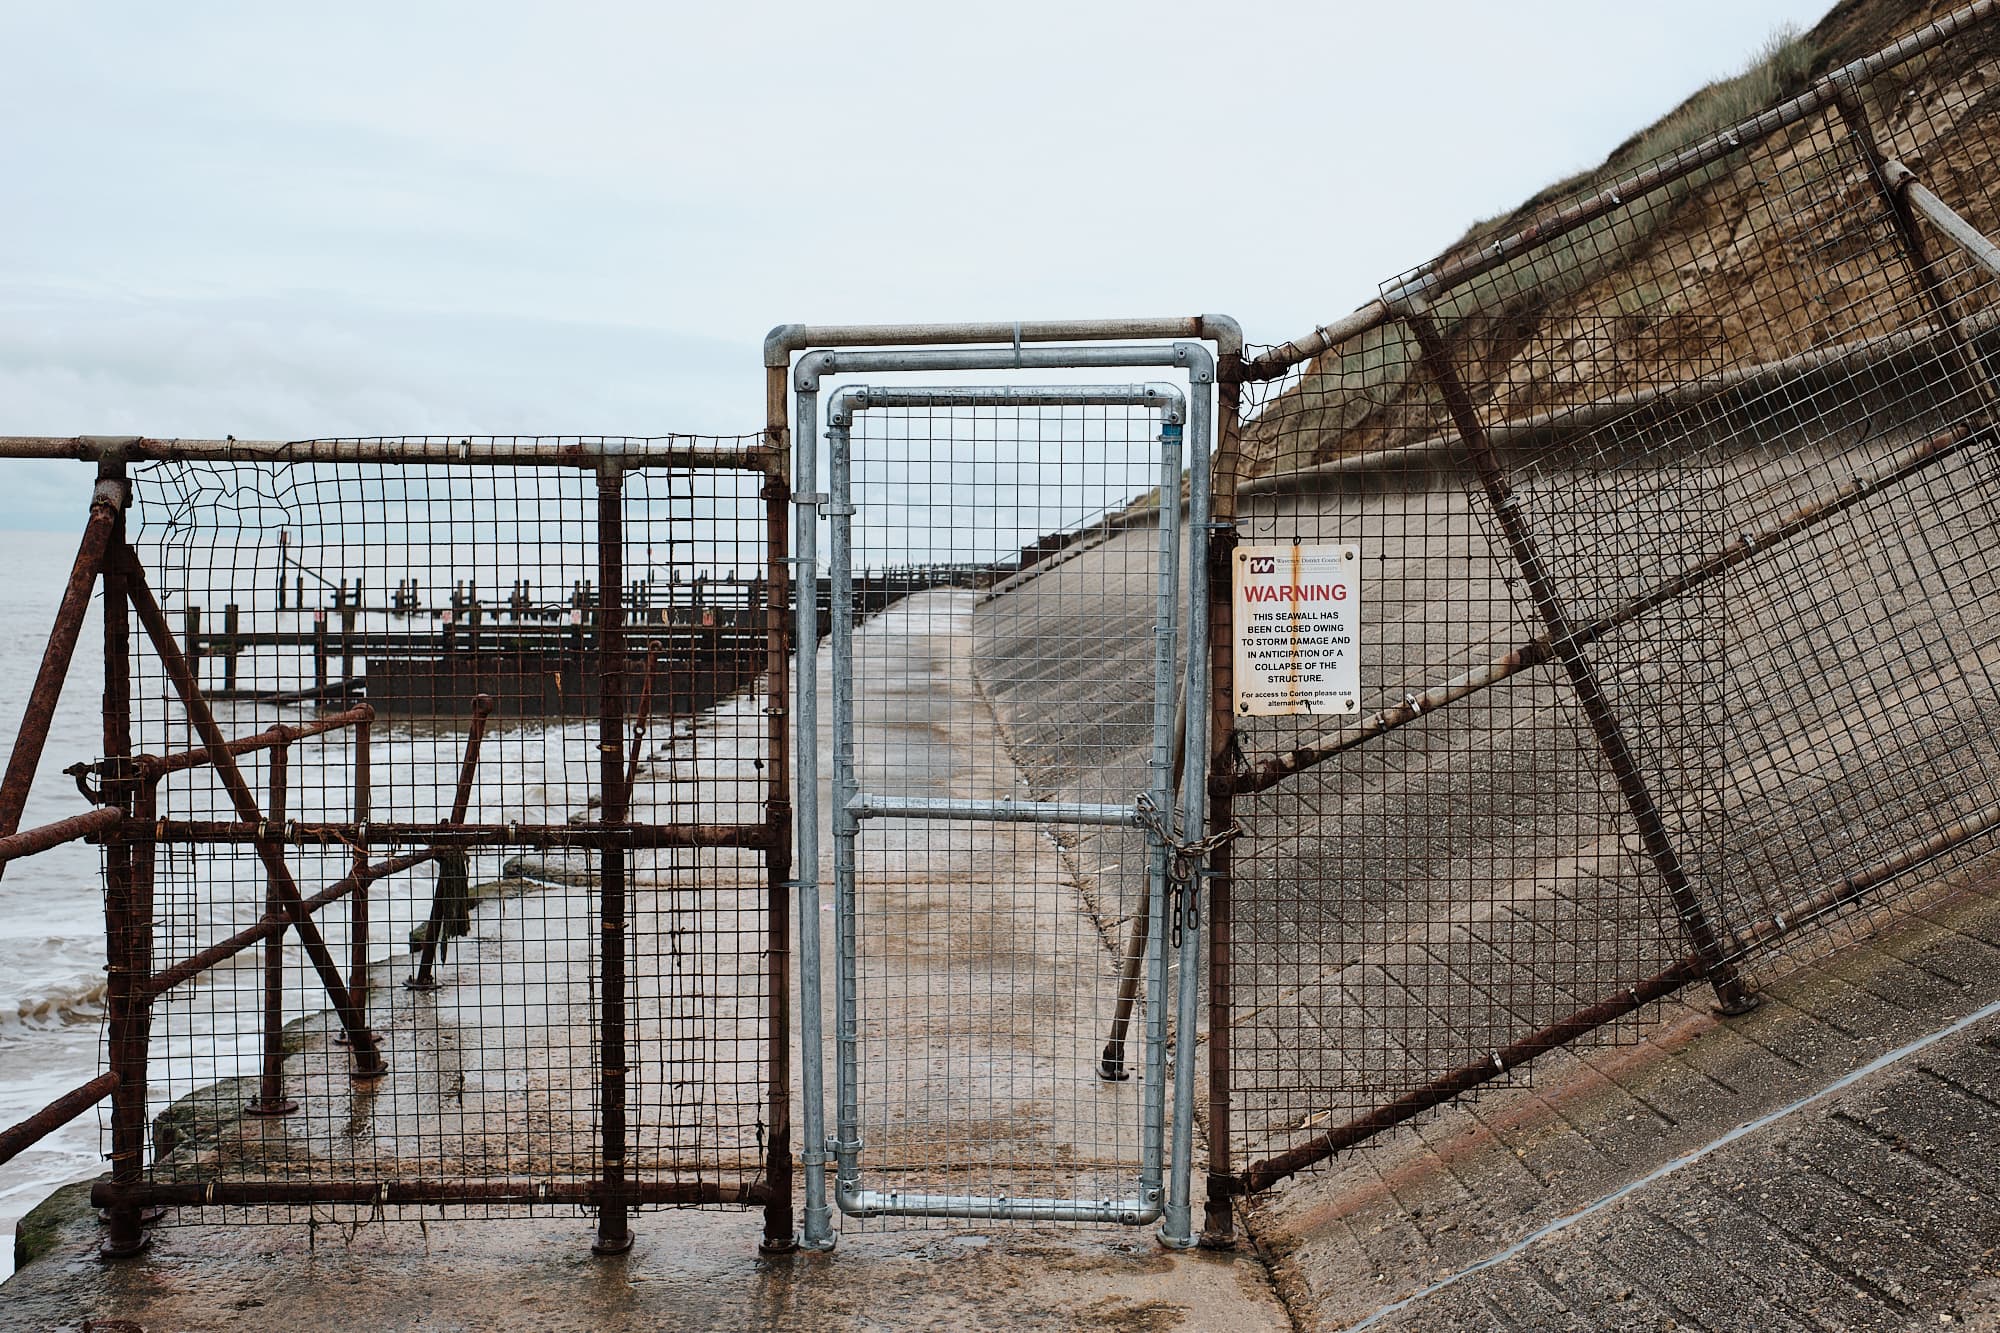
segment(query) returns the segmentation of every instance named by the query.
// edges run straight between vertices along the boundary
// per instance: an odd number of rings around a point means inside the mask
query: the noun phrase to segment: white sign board
[[[1261,716],[1304,714],[1354,715],[1359,709],[1360,598],[1358,546],[1317,546],[1239,546],[1233,566],[1235,707],[1238,715]]]

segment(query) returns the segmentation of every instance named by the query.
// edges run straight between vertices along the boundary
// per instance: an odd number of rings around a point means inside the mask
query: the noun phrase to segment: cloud
[[[762,387],[757,347],[642,327],[468,313],[384,309],[313,291],[259,299],[143,298],[0,287],[0,303],[15,314],[0,323],[0,402],[7,404],[6,434],[143,434],[159,437],[305,438],[314,436],[445,433],[750,433],[761,429]],[[87,493],[88,470],[74,464],[10,464],[10,486],[0,493],[0,526],[43,528],[73,524]]]

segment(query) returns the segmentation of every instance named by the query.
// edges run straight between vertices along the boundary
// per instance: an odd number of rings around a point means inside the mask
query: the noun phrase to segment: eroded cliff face
[[[1854,125],[1984,231],[2000,227],[1993,185],[2000,144],[2000,20],[1988,20],[1862,86],[1856,124],[1834,110],[1821,111],[1672,185],[1621,201],[1613,213],[1453,290],[1429,293],[1430,310],[1487,422],[1554,414],[1619,395],[1664,389],[1921,325],[1929,316]],[[1415,342],[1401,322],[1390,322],[1316,358],[1294,379],[1247,393],[1244,475],[1279,472],[1430,438],[1449,429],[1441,397],[1417,365]],[[1444,258],[1468,256],[1811,84],[1814,80],[1960,8],[1957,4],[1847,0],[1805,35],[1776,43],[1742,76],[1704,89],[1660,122],[1627,141],[1598,169],[1546,191],[1511,214],[1476,225]],[[1954,308],[1968,316],[1986,310],[1990,296],[1951,254],[1940,254]]]

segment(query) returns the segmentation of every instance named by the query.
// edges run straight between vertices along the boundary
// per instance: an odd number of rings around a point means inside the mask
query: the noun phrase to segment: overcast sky
[[[1280,342],[1363,303],[1384,277],[1427,258],[1466,227],[1602,156],[1704,82],[1738,71],[1779,26],[1810,27],[1824,0],[1693,0],[1646,6],[1591,0],[1194,6],[1169,0],[878,4],[54,4],[0,0],[0,433],[277,436],[397,433],[755,431],[761,424],[760,339],[773,323],[1234,313],[1254,342]],[[4,462],[0,527],[74,527],[88,491],[78,467]]]

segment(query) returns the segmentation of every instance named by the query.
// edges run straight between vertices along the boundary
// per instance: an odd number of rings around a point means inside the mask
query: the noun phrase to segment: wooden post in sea
[[[225,616],[223,641],[224,663],[224,691],[234,691],[237,686],[239,615],[239,605],[233,602],[225,605]]]

